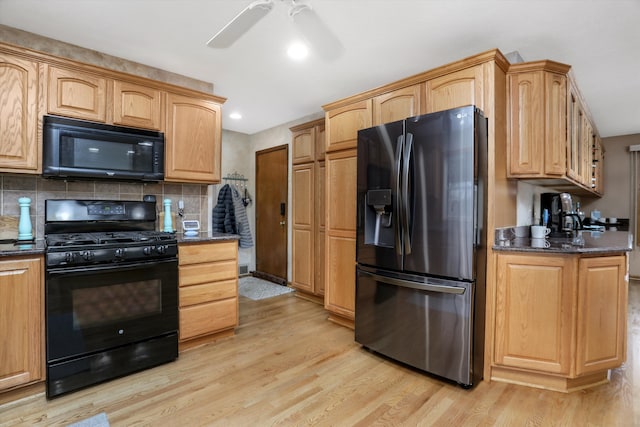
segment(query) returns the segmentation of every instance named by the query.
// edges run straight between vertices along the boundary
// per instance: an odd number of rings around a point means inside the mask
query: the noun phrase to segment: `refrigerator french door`
[[[357,271],[355,329],[356,341],[370,349],[410,365],[468,386],[479,380],[482,370],[483,319],[476,309],[484,305],[484,249],[482,245],[484,229],[484,203],[486,167],[486,120],[477,108],[468,106],[407,119],[358,131],[357,224]]]

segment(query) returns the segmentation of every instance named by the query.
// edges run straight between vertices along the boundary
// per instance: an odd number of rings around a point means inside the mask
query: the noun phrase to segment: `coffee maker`
[[[550,237],[571,237],[574,231],[582,229],[582,222],[580,217],[574,208],[572,196],[568,193],[542,193],[540,200],[540,218],[544,218],[544,211],[547,210],[548,214],[548,220],[547,227],[551,229]]]

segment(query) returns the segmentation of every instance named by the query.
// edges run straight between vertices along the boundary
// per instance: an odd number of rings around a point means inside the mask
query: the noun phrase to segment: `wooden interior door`
[[[256,195],[255,199],[256,207],[256,276],[284,285],[287,283],[287,247],[288,233],[287,229],[288,193],[288,145],[283,145],[256,152]]]

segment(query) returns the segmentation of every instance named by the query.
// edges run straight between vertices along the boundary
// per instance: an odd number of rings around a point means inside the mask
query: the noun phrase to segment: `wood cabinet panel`
[[[577,354],[576,374],[580,375],[617,367],[625,361],[626,355],[626,326],[627,316],[628,282],[626,278],[627,262],[625,256],[580,259],[579,268],[577,330]]]
[[[326,148],[326,134],[325,129],[324,118],[322,123],[315,126],[315,160],[323,160],[325,156]]]
[[[235,279],[234,280],[230,280],[186,286],[180,289],[179,301],[179,306],[182,307],[199,304],[221,299],[232,298],[237,297],[237,283]]]
[[[422,110],[422,104],[421,99],[424,91],[423,84],[418,84],[408,87],[396,90],[377,96],[373,98],[373,125],[378,125],[404,119],[408,117],[419,115]]]
[[[237,323],[237,298],[232,298],[181,308],[180,311],[179,334],[180,340],[184,340],[216,332],[235,327]]]
[[[48,113],[53,114],[100,122],[106,122],[106,105],[107,79],[97,75],[86,73],[76,70],[71,70],[50,66],[48,76]]]
[[[316,148],[315,145],[315,129],[312,127],[304,129],[292,134],[292,163],[294,164],[305,163],[314,161]]]
[[[42,260],[38,258],[0,261],[0,343],[0,391],[35,382],[43,378],[43,314],[44,310],[43,297]]]
[[[540,123],[544,123],[544,99],[542,90],[544,79],[544,72],[515,73],[508,76],[510,100],[509,122],[510,154],[510,174],[541,175],[544,167],[545,151],[545,138],[543,133],[539,131]]]
[[[326,234],[324,230],[319,230],[315,236],[315,247],[314,258],[315,262],[314,267],[314,292],[320,295],[324,295],[326,286],[325,283],[325,244]]]
[[[223,260],[234,260],[237,256],[238,241],[234,240],[224,242],[218,242],[214,244],[209,243],[182,245],[179,248],[179,265],[203,263],[208,262],[213,262]]]
[[[228,260],[210,263],[206,263],[189,265],[182,265],[179,267],[180,277],[180,286],[187,286],[200,283],[205,283],[211,281],[223,280],[237,277],[237,260]]]
[[[328,152],[326,158],[326,180],[325,184],[326,198],[325,196],[327,213],[326,218],[326,226],[329,233],[335,235],[340,232],[355,233],[356,229],[356,191],[357,169],[357,154],[356,150],[347,150],[339,152]]]
[[[167,93],[167,111],[165,141],[165,181],[216,183],[220,182],[221,154],[221,106],[216,102],[169,93]]]
[[[340,150],[357,147],[357,130],[368,128],[372,126],[372,100],[369,99],[326,112],[326,125],[327,139],[326,152]]]
[[[430,113],[470,105],[475,105],[482,109],[484,104],[483,99],[483,71],[482,64],[447,74],[443,76],[426,81],[426,113]]]
[[[314,293],[314,287],[314,237],[311,229],[298,229],[294,228],[292,231],[293,248],[292,259],[292,276],[293,278],[292,285],[297,288]]]
[[[327,265],[326,269],[325,300],[325,308],[328,310],[348,319],[353,320],[355,311],[355,254],[356,243],[355,236],[351,237],[332,236],[328,231],[326,243],[327,245],[326,257]]]
[[[156,89],[151,88],[131,83],[115,80],[113,84],[113,123],[119,125],[137,127],[158,130],[162,128],[161,91]]]
[[[314,222],[314,214],[313,210],[315,197],[314,194],[314,165],[311,163],[293,167],[292,187],[293,215],[293,227],[306,227],[312,229]]]
[[[544,77],[545,93],[545,115],[544,138],[543,142],[544,146],[544,173],[547,175],[564,175],[566,171],[567,122],[567,114],[566,110],[567,100],[567,94],[566,77],[553,73],[545,73]]]
[[[41,173],[40,157],[41,149],[38,136],[38,63],[0,53],[0,172]]]
[[[500,365],[557,373],[569,374],[571,363],[571,355],[574,282],[575,268],[571,258],[563,257],[508,255],[500,254],[497,261],[495,345],[495,362]]]

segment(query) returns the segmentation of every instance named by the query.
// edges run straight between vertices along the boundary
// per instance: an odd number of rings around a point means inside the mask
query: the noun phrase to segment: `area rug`
[[[239,294],[253,300],[261,300],[292,292],[295,290],[285,286],[275,284],[265,280],[254,277],[243,277],[239,279]]]
[[[109,422],[106,413],[102,412],[94,416],[69,425],[66,427],[109,427]]]

